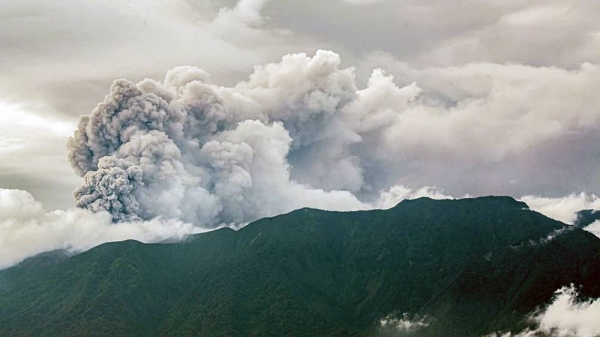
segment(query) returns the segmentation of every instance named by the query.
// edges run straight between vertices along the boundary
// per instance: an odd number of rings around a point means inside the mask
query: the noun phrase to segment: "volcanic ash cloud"
[[[96,212],[108,211],[116,222],[149,219],[159,216],[206,224],[240,223],[306,206],[334,209],[362,209],[368,207],[356,198],[346,187],[360,188],[362,180],[359,160],[346,152],[349,145],[360,140],[361,136],[351,127],[351,115],[348,108],[358,97],[352,69],[341,69],[339,55],[330,52],[321,51],[311,58],[301,54],[285,56],[280,63],[257,68],[248,81],[231,88],[212,85],[207,72],[191,67],[180,67],[169,72],[162,83],[147,79],[137,84],[121,79],[114,82],[110,93],[89,116],[83,117],[75,134],[69,141],[69,158],[76,172],[85,178],[85,183],[75,191],[76,205]],[[329,171],[335,182],[324,187],[295,181],[291,177],[290,156],[295,155],[302,161],[321,155],[325,150],[328,156],[328,162],[319,162],[315,179],[328,179],[324,174]]]

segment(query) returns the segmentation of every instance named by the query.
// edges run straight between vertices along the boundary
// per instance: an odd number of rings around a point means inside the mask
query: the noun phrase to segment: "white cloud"
[[[516,334],[508,333],[503,334],[499,333],[492,334],[487,337],[532,337],[536,336],[559,337],[595,337],[600,335],[600,307],[600,300],[581,301],[577,299],[578,295],[573,286],[569,287],[565,287],[557,291],[556,297],[553,301],[541,314],[535,315],[532,319],[538,326],[534,329],[528,329],[522,332]]]
[[[584,193],[576,195],[575,194],[560,198],[547,198],[532,196],[524,196],[520,199],[528,204],[530,208],[549,217],[563,222],[569,224],[573,224],[576,219],[577,213],[578,211],[591,209],[600,210],[600,198],[595,195],[588,195]]]
[[[399,334],[401,336],[405,334],[414,332],[421,329],[427,328],[429,325],[428,321],[429,319],[428,317],[420,318],[418,317],[410,318],[409,314],[404,313],[401,318],[398,318],[394,315],[389,315],[382,319],[381,319],[379,323],[380,327],[383,331],[387,331],[391,330],[393,336]]]
[[[595,222],[591,224],[583,229],[595,235],[600,238],[600,221],[595,221]]]
[[[382,67],[391,73],[402,90],[415,86],[413,99],[408,103],[401,101],[387,109],[380,108],[379,116],[389,115],[379,135],[381,142],[369,150],[388,162],[391,181],[414,186],[435,186],[455,195],[518,195],[535,194],[559,196],[575,192],[594,191],[600,188],[598,177],[600,164],[595,149],[600,127],[599,100],[595,92],[600,72],[596,65],[584,64],[574,71],[553,67],[535,67],[519,65],[479,63],[456,67],[415,68],[380,54],[367,63],[373,67]],[[388,170],[378,176],[383,181]]]
[[[177,221],[164,221],[156,218],[150,221],[113,224],[111,217],[108,213],[94,213],[80,209],[59,210],[50,212],[46,212],[40,203],[36,201],[27,191],[0,189],[0,269],[9,267],[18,263],[24,259],[44,252],[56,250],[64,250],[74,253],[82,252],[102,243],[132,239],[144,242],[158,242],[169,239],[176,240],[182,240],[191,234],[207,231],[206,229]]]

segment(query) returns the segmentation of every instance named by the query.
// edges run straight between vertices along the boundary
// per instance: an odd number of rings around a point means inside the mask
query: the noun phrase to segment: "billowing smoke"
[[[83,117],[74,136],[69,142],[70,160],[77,173],[85,178],[85,183],[75,191],[76,206],[94,211],[108,211],[115,221],[147,220],[159,216],[212,226],[246,222],[303,207],[313,207],[336,210],[351,210],[391,206],[402,198],[420,196],[447,197],[445,193],[429,188],[403,191],[404,186],[415,187],[441,184],[454,195],[465,196],[461,189],[492,184],[493,193],[485,193],[474,187],[478,194],[509,194],[515,186],[528,186],[514,182],[513,173],[494,168],[523,165],[527,153],[520,150],[524,146],[543,150],[549,140],[588,134],[596,128],[595,110],[581,109],[582,99],[561,101],[558,107],[547,108],[541,102],[567,88],[593,84],[598,68],[588,65],[570,73],[542,68],[520,69],[531,73],[528,80],[508,78],[507,82],[478,89],[478,97],[455,97],[456,105],[447,107],[431,93],[425,93],[414,83],[400,87],[383,70],[374,70],[365,89],[357,89],[353,68],[343,68],[338,54],[319,50],[313,57],[297,54],[284,56],[281,62],[256,67],[249,79],[230,88],[213,84],[208,72],[192,67],[179,67],[170,71],[162,83],[148,79],[136,84],[122,79],[115,81],[109,94],[89,116]],[[528,204],[569,223],[582,199],[556,206],[560,199],[537,199],[529,196]],[[530,86],[534,86],[537,99],[514,103]],[[484,168],[490,177],[464,174],[470,170],[480,171]],[[545,79],[553,76],[557,78],[550,87]],[[533,130],[531,123],[550,127]],[[421,73],[425,86],[432,80]],[[490,70],[482,65],[477,71],[484,73]],[[561,185],[558,179],[548,186]],[[492,134],[495,142],[485,141]],[[542,165],[546,158],[534,162]]]
[[[369,207],[349,192],[360,190],[362,183],[362,170],[359,159],[350,153],[348,146],[361,140],[360,132],[352,127],[352,118],[357,119],[352,108],[359,99],[352,69],[341,69],[339,55],[321,50],[312,58],[301,55],[285,56],[281,63],[256,68],[249,81],[230,88],[211,85],[207,72],[191,67],[180,67],[169,72],[163,83],[145,80],[137,84],[124,80],[115,81],[108,96],[90,115],[82,118],[75,134],[69,141],[70,160],[77,173],[85,177],[85,183],[75,191],[76,206],[94,211],[108,211],[115,221],[147,220],[158,216],[211,225],[223,223],[241,223],[307,206],[331,209],[361,209]],[[314,177],[327,183],[320,184],[299,183],[292,179],[289,157],[294,156],[305,162],[324,154],[322,149],[327,149],[327,160],[315,160]]]

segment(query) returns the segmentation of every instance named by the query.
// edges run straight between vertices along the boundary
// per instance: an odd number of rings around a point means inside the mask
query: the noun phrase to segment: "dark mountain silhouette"
[[[600,290],[600,239],[576,227],[570,227],[528,209],[527,205],[507,197],[486,197],[471,199],[437,201],[425,198],[403,202],[392,209],[343,213],[306,209],[257,221],[238,231],[223,229],[194,236],[182,243],[147,244],[131,241],[105,244],[71,258],[60,252],[44,254],[27,260],[18,266],[0,272],[0,336],[32,335],[195,336],[356,336],[393,335],[394,331],[379,327],[383,317],[425,318],[429,325],[413,332],[410,336],[479,336],[495,331],[520,330],[526,326],[525,316],[549,302],[555,290],[573,282],[584,296],[599,297]]]

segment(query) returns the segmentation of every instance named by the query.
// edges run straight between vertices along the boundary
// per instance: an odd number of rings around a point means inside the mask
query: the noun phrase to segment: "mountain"
[[[386,336],[396,332],[380,327],[380,319],[392,316],[427,319],[428,326],[413,332],[410,336],[480,336],[494,331],[519,330],[526,326],[525,316],[551,300],[555,290],[572,283],[580,287],[582,296],[600,297],[600,239],[576,227],[570,227],[528,209],[527,205],[507,197],[485,197],[459,200],[433,200],[425,198],[403,201],[392,209],[354,212],[333,212],[305,209],[257,221],[237,231],[225,228],[194,236],[182,243],[146,244],[132,241],[104,244],[79,255],[68,256],[61,252],[48,253],[27,260],[15,267],[0,272],[0,336],[79,336],[83,335],[144,336]]]
[[[584,228],[589,225],[599,220],[600,220],[600,211],[592,210],[582,210],[578,212],[577,211],[576,219],[574,225],[578,227]]]

